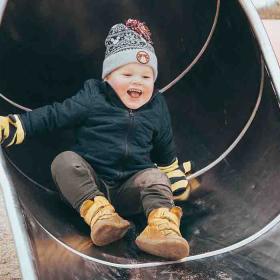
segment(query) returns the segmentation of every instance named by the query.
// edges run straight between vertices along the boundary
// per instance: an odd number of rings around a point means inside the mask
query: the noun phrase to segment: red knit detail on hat
[[[140,22],[139,20],[133,19],[128,19],[125,24],[126,26],[134,31],[144,38],[148,43],[153,44],[151,37],[151,32],[145,23],[146,22]]]

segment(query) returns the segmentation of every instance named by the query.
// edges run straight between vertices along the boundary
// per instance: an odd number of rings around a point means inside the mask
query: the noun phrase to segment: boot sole
[[[189,246],[187,241],[183,242],[180,240],[165,240],[164,242],[154,241],[149,240],[148,242],[144,242],[138,239],[136,239],[136,243],[137,245],[141,250],[150,254],[165,258],[171,260],[178,260],[183,258],[189,256]]]
[[[120,225],[116,227],[115,225],[111,224],[105,224],[101,226],[95,228],[91,233],[91,238],[94,244],[98,246],[102,246],[107,245],[122,238],[127,232],[129,228],[130,224],[128,221],[124,220],[124,222]]]

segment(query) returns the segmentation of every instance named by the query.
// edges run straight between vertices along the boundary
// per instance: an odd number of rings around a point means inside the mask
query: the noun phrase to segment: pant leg
[[[88,199],[92,199],[96,196],[104,196],[102,190],[104,190],[102,181],[98,179],[97,175],[87,161],[77,154],[71,151],[65,151],[56,156],[51,165],[51,170],[53,179],[57,186],[63,198],[74,208],[79,211],[81,205],[84,201]]]
[[[110,190],[110,195],[112,203],[116,209],[119,214],[126,216],[137,214],[143,212],[148,216],[150,212],[154,209],[162,207],[170,208],[174,206],[173,195],[170,186],[170,182],[166,175],[162,173],[159,169],[155,168],[148,168],[137,173],[129,179],[122,185],[116,189]]]

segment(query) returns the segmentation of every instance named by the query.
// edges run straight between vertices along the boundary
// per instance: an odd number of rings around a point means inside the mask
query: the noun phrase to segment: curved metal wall
[[[21,201],[33,250],[36,267],[40,279],[57,279],[98,277],[102,279],[151,279],[156,276],[162,279],[182,279],[187,275],[204,279],[222,279],[222,274],[237,277],[263,277],[254,248],[236,252],[233,259],[230,253],[223,258],[218,255],[210,260],[192,261],[201,254],[223,249],[253,236],[277,216],[280,209],[278,202],[279,160],[280,152],[278,145],[280,136],[278,103],[272,88],[269,73],[265,71],[263,91],[261,78],[262,70],[260,44],[251,29],[251,24],[237,1],[221,1],[217,27],[205,53],[188,74],[165,94],[170,109],[180,160],[194,159],[198,169],[210,163],[223,153],[240,133],[251,115],[260,93],[264,95],[252,125],[233,151],[218,165],[202,176],[201,190],[182,206],[185,214],[182,223],[182,233],[190,242],[192,253],[188,263],[178,263],[174,266],[139,251],[134,244],[134,239],[146,222],[140,217],[131,217],[136,225],[123,240],[105,248],[96,248],[91,246],[88,229],[75,212],[62,203],[55,192],[40,188],[37,184],[24,177],[17,169],[8,163],[9,175]],[[0,91],[15,102],[33,108],[55,101],[60,101],[74,93],[85,79],[100,76],[104,50],[103,43],[110,26],[129,17],[139,17],[151,27],[160,65],[160,77],[156,85],[161,89],[186,68],[201,49],[211,29],[217,6],[217,1],[161,1],[45,1],[24,1],[8,1],[0,36]],[[67,149],[73,140],[73,131],[64,131],[28,140],[23,144],[7,151],[9,158],[27,175],[49,189],[53,188],[49,170],[50,162],[58,152]],[[244,253],[251,254],[256,265],[240,271],[237,266],[244,261]],[[2,114],[19,111],[1,100],[0,107]],[[267,269],[266,278],[280,274],[272,266]]]

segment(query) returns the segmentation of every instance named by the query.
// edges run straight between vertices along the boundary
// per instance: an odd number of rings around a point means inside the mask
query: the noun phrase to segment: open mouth
[[[127,90],[128,95],[133,98],[137,98],[141,96],[142,94],[142,90],[132,88],[132,89]]]

